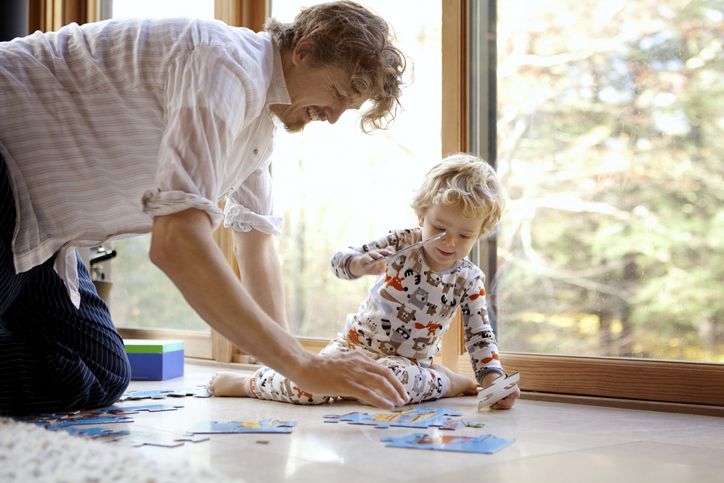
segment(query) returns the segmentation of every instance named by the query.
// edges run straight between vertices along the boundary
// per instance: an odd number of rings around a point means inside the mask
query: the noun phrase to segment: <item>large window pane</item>
[[[410,59],[411,84],[405,88],[401,100],[404,108],[388,131],[365,134],[358,128],[359,117],[353,112],[347,112],[334,126],[314,122],[298,135],[278,132],[273,160],[273,171],[277,209],[285,218],[283,233],[279,240],[284,272],[288,314],[292,331],[301,336],[331,337],[341,329],[347,313],[354,311],[365,296],[372,279],[368,277],[355,281],[336,280],[329,268],[329,262],[334,252],[348,245],[358,245],[384,235],[391,229],[417,225],[409,204],[413,191],[431,165],[440,161],[441,139],[440,133],[441,93],[441,13],[439,1],[428,0],[384,1],[360,1],[385,18],[393,27],[398,39],[397,45]],[[302,6],[317,2],[272,1],[272,16],[290,22]]]
[[[724,168],[724,58],[722,37],[724,3],[715,0],[541,1],[508,0],[498,2],[498,167],[512,198],[499,235],[499,270],[495,280],[501,345],[510,351],[724,362],[724,299],[721,288],[724,277]]]
[[[117,251],[117,257],[110,263],[112,284],[110,307],[115,324],[120,328],[158,328],[209,331],[208,326],[188,304],[178,290],[161,270],[155,267],[148,258],[150,235],[111,242],[112,248]],[[144,17],[186,17],[211,19],[214,15],[214,0],[155,0],[151,2],[140,0],[113,0],[111,8],[112,18]]]

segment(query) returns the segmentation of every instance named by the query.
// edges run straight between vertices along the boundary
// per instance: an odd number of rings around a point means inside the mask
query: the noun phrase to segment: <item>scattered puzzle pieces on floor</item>
[[[268,419],[257,421],[231,421],[227,422],[207,421],[198,423],[186,432],[193,434],[221,434],[244,433],[291,433],[295,425],[296,427],[296,421],[287,421]]]
[[[130,400],[155,399],[165,399],[169,397],[187,397],[208,398],[212,396],[208,391],[206,386],[196,386],[198,387],[188,388],[165,389],[159,390],[135,391],[126,392],[120,399],[119,402]]]
[[[377,428],[402,427],[419,428],[437,427],[448,430],[454,430],[462,425],[471,426],[475,424],[482,425],[478,420],[454,420],[450,416],[457,417],[463,414],[453,408],[432,408],[424,406],[419,406],[411,409],[372,414],[364,412],[353,412],[341,415],[324,415],[325,422],[330,423],[346,422],[359,425],[371,425]]]
[[[498,438],[490,434],[482,435],[473,437],[469,436],[441,435],[431,435],[423,433],[415,433],[401,437],[385,437],[380,440],[388,443],[386,447],[404,448],[456,452],[462,452],[492,454],[513,443],[515,439],[508,439]]]

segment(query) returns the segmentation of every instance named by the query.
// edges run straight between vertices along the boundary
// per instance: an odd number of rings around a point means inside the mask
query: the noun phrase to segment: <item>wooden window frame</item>
[[[525,397],[557,401],[708,414],[724,416],[724,364],[606,357],[590,357],[506,352],[502,350],[501,359],[507,372],[521,372],[520,386]],[[468,54],[469,28],[472,8],[480,8],[482,4],[473,5],[474,0],[443,1],[443,154],[470,150],[473,134],[469,132],[471,110],[468,104],[470,61]],[[472,368],[464,346],[459,318],[443,340],[442,361],[452,369],[472,377]],[[492,115],[480,118],[477,135],[483,138],[475,148],[476,153],[494,157],[495,127],[496,117]],[[490,265],[492,247],[482,242],[478,248],[478,261],[492,279]],[[479,42],[477,47],[495,49],[494,42]],[[491,9],[496,9],[496,0],[491,0],[484,5]],[[495,32],[486,32],[483,38],[495,39]],[[488,97],[484,101],[495,106],[495,98]],[[484,57],[495,60],[494,50]],[[495,88],[487,90],[494,96]],[[488,81],[495,83],[494,77]]]

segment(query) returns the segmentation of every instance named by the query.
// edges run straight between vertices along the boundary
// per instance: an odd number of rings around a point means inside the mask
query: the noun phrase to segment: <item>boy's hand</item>
[[[351,261],[349,267],[350,271],[354,276],[373,275],[377,275],[383,273],[385,270],[385,264],[384,257],[391,255],[395,253],[394,249],[388,248],[384,248],[379,250],[375,250],[355,256]]]
[[[516,385],[515,392],[511,394],[505,398],[500,400],[491,406],[490,405],[491,409],[509,409],[513,407],[515,403],[516,399],[520,397],[520,389]],[[486,387],[490,385],[497,379],[504,376],[494,372],[491,372],[484,377],[483,382],[483,387]]]

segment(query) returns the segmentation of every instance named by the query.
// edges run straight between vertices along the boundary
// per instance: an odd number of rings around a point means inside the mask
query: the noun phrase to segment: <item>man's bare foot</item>
[[[444,397],[452,397],[462,395],[477,395],[477,384],[469,378],[460,374],[454,372],[448,368],[440,364],[432,364],[430,368],[444,373],[448,378],[450,382],[450,387],[448,392]]]
[[[250,376],[248,375],[235,372],[217,372],[211,379],[208,384],[207,387],[208,392],[214,396],[243,397],[248,397],[246,390],[246,382]]]

